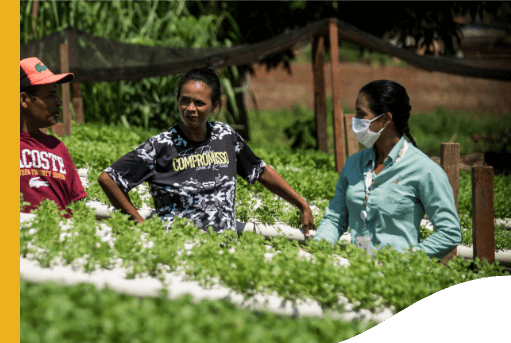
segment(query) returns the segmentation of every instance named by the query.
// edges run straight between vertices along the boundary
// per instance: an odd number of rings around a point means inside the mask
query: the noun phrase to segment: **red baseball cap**
[[[31,86],[37,85],[41,85],[53,83],[63,83],[70,82],[74,77],[73,73],[58,74],[56,75],[51,72],[38,58],[34,57],[30,57],[20,61],[20,91],[24,91],[26,89]]]

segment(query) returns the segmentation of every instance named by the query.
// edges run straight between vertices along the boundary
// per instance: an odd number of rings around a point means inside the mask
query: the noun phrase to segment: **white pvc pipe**
[[[495,260],[499,262],[504,266],[509,267],[511,267],[511,250],[505,250],[503,251],[499,251],[495,253]],[[457,250],[457,256],[461,256],[467,259],[473,259],[473,246],[458,245]]]
[[[80,178],[88,178],[88,169],[84,168],[79,168],[78,167],[77,172]]]
[[[324,314],[320,305],[312,299],[299,300],[294,303],[286,300],[279,296],[260,293],[247,299],[241,294],[219,284],[204,289],[197,281],[186,281],[183,275],[178,273],[166,273],[164,283],[153,277],[143,277],[130,280],[125,278],[126,272],[125,268],[117,268],[113,270],[97,270],[90,273],[74,270],[72,266],[55,266],[51,268],[42,268],[37,261],[32,261],[20,256],[20,277],[24,280],[37,283],[54,282],[63,285],[74,285],[82,283],[92,284],[99,289],[107,287],[117,292],[134,296],[147,296],[154,297],[159,295],[159,290],[165,287],[168,291],[168,298],[173,301],[187,294],[192,296],[195,303],[204,299],[211,300],[222,299],[234,303],[237,307],[257,311],[269,311],[280,315],[295,316],[310,316],[323,318]],[[381,322],[391,317],[393,313],[389,308],[382,308],[375,313],[365,309],[353,311],[352,306],[345,297],[340,296],[340,303],[345,305],[345,313],[332,313],[335,317],[348,321],[355,319],[366,321],[373,320]]]
[[[190,294],[196,302],[205,299],[223,299],[233,302],[237,307],[260,311],[269,311],[280,315],[297,316],[308,316],[323,317],[324,313],[320,305],[312,299],[300,300],[295,303],[285,301],[282,297],[260,293],[246,300],[243,295],[223,286],[217,284],[212,287],[202,288],[197,281],[191,281],[183,279],[183,274],[166,272],[164,283],[151,276],[139,277],[133,280],[126,280],[126,268],[115,268],[111,270],[100,269],[89,273],[84,272],[79,263],[75,263],[65,266],[58,259],[52,260],[51,268],[42,268],[37,261],[30,260],[26,258],[20,257],[20,277],[28,281],[39,283],[52,281],[62,285],[73,285],[81,283],[90,283],[101,289],[107,286],[117,292],[137,296],[159,296],[159,290],[163,287],[167,289],[169,299],[176,299],[186,294]],[[382,308],[375,313],[365,309],[357,311],[352,311],[352,306],[345,297],[341,296],[340,303],[345,305],[345,313],[332,313],[338,318],[349,321],[354,319],[382,321],[392,316],[393,312],[387,308]],[[20,223],[34,220],[35,214],[20,213]],[[333,256],[337,265],[341,267],[349,265],[349,261],[339,256]],[[312,255],[300,249],[297,253],[304,259],[314,259]],[[279,252],[268,246],[269,252],[266,259],[270,259]],[[185,245],[185,250],[190,250],[191,244]],[[67,227],[64,223],[68,221],[62,220],[63,230]],[[260,226],[262,230],[266,232],[268,228]],[[108,230],[101,230],[104,235]],[[276,226],[271,229],[277,231]],[[295,238],[299,236],[295,231]],[[111,234],[108,239],[112,240]],[[285,230],[289,231],[289,226]]]
[[[183,275],[178,273],[167,273],[163,283],[154,277],[145,277],[134,279],[125,279],[126,269],[104,270],[97,270],[90,273],[75,270],[70,266],[56,266],[52,268],[40,268],[38,261],[33,261],[20,257],[20,277],[27,281],[39,283],[48,282],[54,282],[61,285],[68,286],[84,283],[92,284],[99,289],[109,288],[119,293],[137,296],[144,296],[155,297],[159,295],[159,290],[165,287],[168,291],[168,299],[175,300],[186,294],[191,294],[195,303],[204,299],[211,300],[223,299],[232,302],[239,308],[257,311],[269,311],[279,315],[296,316],[310,316],[322,318],[324,314],[320,305],[313,299],[299,300],[294,304],[274,294],[270,295],[261,293],[246,299],[243,295],[219,284],[214,285],[207,289],[200,286],[197,281],[185,281]],[[355,319],[360,319],[364,321],[375,320],[381,322],[393,316],[393,312],[387,308],[383,308],[376,314],[368,310],[350,311],[351,305],[345,297],[341,297],[340,303],[346,304],[347,311],[343,313],[334,313],[335,317],[348,321]]]
[[[253,231],[268,238],[284,235],[292,240],[297,240],[304,243],[305,239],[302,229],[297,229],[282,223],[277,223],[274,225],[267,225],[255,223],[246,223],[236,222],[238,235],[248,231]],[[114,208],[97,201],[89,201],[85,204],[96,211],[96,217],[98,220],[110,218]],[[511,250],[502,251],[496,252],[495,259],[505,266],[511,267]],[[473,248],[462,245],[458,245],[458,256],[473,259]],[[142,217],[146,219],[156,214],[156,210],[149,208],[145,203],[139,212]],[[495,224],[503,225],[510,230],[511,226],[511,219],[507,218],[495,219]],[[85,168],[79,168],[77,171],[84,184],[86,183],[89,171]],[[352,242],[350,233],[346,233],[338,240],[345,244]],[[432,223],[426,219],[422,219],[420,224],[432,231],[434,230]],[[23,216],[24,214],[20,213],[20,221],[30,220],[28,216]],[[314,238],[316,231],[310,229],[310,239]]]
[[[20,276],[27,281],[42,283],[41,282],[53,281],[63,285],[71,285],[85,282],[93,284],[100,289],[107,286],[120,293],[138,296],[157,296],[162,287],[167,287],[169,300],[176,299],[185,294],[190,294],[196,302],[205,299],[225,299],[234,303],[237,307],[260,311],[265,310],[278,314],[293,316],[309,316],[322,317],[324,313],[318,303],[310,299],[293,304],[275,295],[258,294],[247,300],[240,294],[218,284],[205,290],[195,281],[185,281],[182,275],[175,273],[167,273],[164,283],[152,277],[139,278],[132,280],[125,280],[126,270],[122,268],[117,268],[113,270],[99,270],[89,273],[73,270],[74,266],[55,266],[51,269],[40,267],[37,261],[33,261],[20,257]],[[239,233],[253,231],[266,237],[274,237],[284,234],[287,238],[304,241],[302,229],[297,229],[283,224],[271,225],[237,222],[237,229]],[[393,315],[392,311],[386,307],[374,315],[370,310],[350,311],[352,306],[343,298],[346,312],[335,315],[336,317],[346,320],[360,319],[382,321]],[[511,249],[503,252],[496,252],[496,260],[505,265],[511,265]],[[473,249],[459,244],[458,249],[458,255],[467,258],[473,258]],[[20,213],[20,222],[30,221],[36,216],[33,214]],[[339,265],[350,265],[346,259],[337,258]],[[350,234],[341,236],[341,241],[350,243]],[[107,207],[105,205],[97,207],[101,210],[109,212]],[[311,238],[315,235],[316,231],[310,230]],[[268,259],[272,258],[275,253],[268,253]],[[298,253],[303,255],[308,253],[301,251]]]
[[[284,235],[294,240],[304,241],[303,230],[294,228],[284,224],[268,225],[249,223],[243,223],[237,222],[237,228],[238,232],[254,231],[259,234],[263,235],[266,237],[274,237]],[[507,267],[511,267],[511,250],[505,250],[503,251],[499,251],[495,253],[495,260]],[[469,259],[473,259],[473,246],[468,247],[460,244],[457,248],[457,255]],[[346,233],[338,240],[345,244],[351,243],[351,233]],[[311,240],[315,235],[317,231],[310,230]]]
[[[89,201],[85,204],[96,211],[96,217],[98,220],[110,218],[112,213],[115,209],[111,206],[106,205],[98,201]],[[156,211],[150,208],[144,204],[142,208],[139,211],[140,215],[145,219],[149,218],[154,214],[156,214]]]
[[[249,232],[255,232],[264,236],[268,238],[279,236],[285,236],[290,239],[295,240],[304,241],[305,237],[302,229],[296,229],[284,224],[280,223],[273,225],[266,225],[255,223],[248,223],[236,222],[237,227],[236,228],[238,233]],[[310,230],[311,238],[316,234],[315,230]]]
[[[248,223],[236,222],[238,235],[244,232],[253,231],[268,238],[284,235],[290,239],[297,240],[301,242],[305,241],[303,230],[291,227],[285,224],[280,223],[273,225],[266,225],[255,223]],[[505,266],[511,267],[511,250],[504,250],[495,253],[495,259]],[[107,218],[111,216],[107,206],[98,202],[90,202],[86,205],[96,209],[97,213],[97,217],[103,216]],[[473,259],[473,247],[469,247],[459,244],[457,251],[458,251],[457,255],[469,259]],[[29,221],[33,219],[36,215],[32,214],[20,213],[20,222]],[[342,243],[347,244],[351,242],[351,233],[346,233],[338,240]],[[143,216],[147,217],[153,212],[149,209],[144,209],[144,211],[140,211]],[[310,237],[312,240],[316,233],[316,230],[310,230]]]

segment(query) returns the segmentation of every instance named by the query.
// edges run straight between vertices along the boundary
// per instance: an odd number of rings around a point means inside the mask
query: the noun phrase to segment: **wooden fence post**
[[[358,152],[359,151],[358,142],[354,135],[352,128],[352,121],[355,116],[355,114],[345,114],[344,117],[344,122],[346,139],[347,153],[348,157]]]
[[[325,52],[324,43],[324,36],[313,38],[312,47],[312,55],[313,61],[312,61],[314,85],[314,103],[317,139],[317,149],[324,152],[328,152],[327,139],[327,124],[326,101],[325,81],[324,64],[324,56]]]
[[[75,116],[75,121],[78,123],[84,123],[83,104],[83,100],[81,94],[80,83],[73,81],[72,82],[73,96],[72,100],[72,104]],[[76,46],[75,41],[74,33],[74,29],[68,28],[65,30],[67,31],[68,53],[69,69],[72,73],[78,67]]]
[[[71,132],[71,128],[70,95],[70,86],[68,82],[61,84],[63,106],[62,107],[62,118],[63,130],[62,135],[70,136]],[[61,43],[60,46],[60,73],[69,73],[69,47],[67,43]]]
[[[459,174],[460,152],[460,143],[441,143],[441,149],[440,164],[444,171],[447,175],[451,186],[452,187],[456,209],[458,212],[458,204],[459,182]]]
[[[458,204],[459,182],[459,174],[460,152],[460,143],[441,143],[441,149],[440,164],[444,171],[447,175],[449,182],[453,191],[454,201],[457,213],[458,211]],[[445,263],[457,255],[457,247],[456,247],[448,253],[442,260],[442,263],[446,264]]]
[[[83,123],[84,121],[83,106],[83,100],[81,96],[81,92],[80,85],[78,82],[72,81],[73,93],[72,103],[75,114],[75,121],[78,123]]]
[[[340,82],[338,66],[339,55],[338,48],[338,34],[337,19],[335,18],[329,20],[329,34],[330,42],[332,82],[333,113],[334,133],[334,144],[335,150],[336,172],[341,172],[345,162],[345,154],[344,131],[343,114],[341,104],[341,97]]]
[[[488,260],[489,263],[495,263],[495,248],[494,225],[494,207],[493,174],[493,167],[488,166],[471,167],[472,185],[472,201],[473,215],[472,219],[473,231],[473,254],[474,258],[478,257],[482,260]]]

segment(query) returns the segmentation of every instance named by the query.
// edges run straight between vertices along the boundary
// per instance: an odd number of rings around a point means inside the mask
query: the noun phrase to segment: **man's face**
[[[31,122],[35,126],[41,128],[49,127],[57,123],[57,120],[60,115],[60,106],[62,106],[62,102],[57,93],[57,85],[54,83],[52,84],[38,86],[35,98],[28,95],[26,111],[27,115],[26,120]]]

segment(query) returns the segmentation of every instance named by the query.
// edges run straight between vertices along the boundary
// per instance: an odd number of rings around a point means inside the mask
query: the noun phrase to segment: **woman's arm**
[[[258,180],[262,185],[273,193],[279,196],[291,204],[295,206],[300,210],[301,216],[302,228],[303,228],[305,237],[309,237],[309,230],[314,228],[314,221],[311,210],[308,204],[274,169],[267,165]]]
[[[461,243],[462,237],[460,224],[454,201],[453,191],[450,185],[446,173],[439,167],[435,165],[423,178],[419,186],[419,196],[426,212],[433,225],[435,232],[414,247],[415,250],[419,249],[425,251],[430,257],[434,256],[439,258],[443,257],[456,246]]]
[[[146,181],[150,181],[155,174],[155,169],[157,152],[154,143],[155,138],[151,137],[134,149],[133,151],[129,152],[103,171],[99,177],[98,182],[107,196],[111,203],[116,209],[120,209],[122,213],[129,214],[133,220],[142,223],[144,220],[132,204],[128,192],[142,183]]]
[[[340,174],[336,187],[335,195],[331,200],[328,206],[321,222],[316,232],[315,239],[319,241],[324,238],[333,245],[338,241],[341,235],[345,233],[348,227],[348,220],[349,216],[345,198],[346,194],[346,179],[344,175],[347,169],[345,165]]]
[[[137,210],[132,204],[128,193],[124,192],[112,179],[106,172],[102,172],[98,179],[98,182],[114,207],[122,212],[131,216],[133,220],[138,221],[136,222],[141,223],[145,220],[141,216]]]

